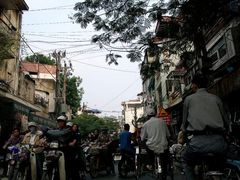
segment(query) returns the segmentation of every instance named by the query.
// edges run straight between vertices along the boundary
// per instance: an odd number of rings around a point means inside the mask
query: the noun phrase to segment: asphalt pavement
[[[104,171],[99,173],[98,177],[94,178],[94,180],[122,180],[126,179],[127,180],[135,180],[135,178],[134,173],[130,173],[127,178],[121,178],[119,177],[117,167],[118,161],[115,161],[115,169],[116,175],[107,175]],[[150,172],[148,173],[144,173],[140,179],[141,180],[154,180],[156,179]],[[174,180],[184,180],[186,176],[182,175],[179,174],[174,176]],[[92,180],[92,179],[88,173],[87,176],[86,180]],[[168,180],[171,180],[170,176],[169,178],[168,176]]]

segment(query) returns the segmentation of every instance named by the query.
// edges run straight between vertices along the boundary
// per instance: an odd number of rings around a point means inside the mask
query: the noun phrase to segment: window
[[[212,58],[211,59],[211,62],[214,63],[219,59],[223,58],[227,53],[227,49],[226,42],[224,36],[220,38],[217,42],[208,52],[208,57]]]

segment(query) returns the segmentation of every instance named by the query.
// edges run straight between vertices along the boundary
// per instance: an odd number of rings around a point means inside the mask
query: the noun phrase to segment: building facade
[[[122,101],[122,106],[123,110],[122,111],[123,117],[122,121],[123,120],[122,124],[124,124],[126,123],[130,125],[130,132],[134,133],[135,131],[135,125],[137,120],[142,117],[144,112],[143,109],[143,104],[142,100],[138,99],[134,99],[136,100],[131,100],[123,102]]]
[[[26,76],[19,71],[19,61],[20,57],[19,52],[21,35],[22,12],[28,10],[28,7],[24,0],[17,0],[13,1],[0,1],[0,115],[1,113],[0,122],[1,130],[0,147],[10,135],[11,131],[14,127],[19,127],[24,132],[27,128],[27,124],[31,113],[42,110],[39,107],[34,105],[34,100],[35,82],[28,76]]]
[[[34,100],[34,104],[35,104],[41,108],[41,111],[33,113],[32,114],[32,119],[38,123],[50,126],[54,126],[56,122],[55,121],[55,116],[56,103],[55,99],[56,95],[56,66],[29,62],[21,62],[20,67],[21,65],[21,71],[27,76],[29,76],[34,80],[35,84]]]

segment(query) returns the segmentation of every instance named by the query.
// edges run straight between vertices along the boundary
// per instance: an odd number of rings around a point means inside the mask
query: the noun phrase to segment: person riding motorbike
[[[18,128],[14,128],[10,137],[5,144],[4,143],[3,149],[6,149],[8,146],[15,145],[21,142],[22,141],[24,136],[22,135],[20,135],[20,130]]]
[[[146,121],[143,125],[140,136],[141,137],[141,141],[145,141],[147,146],[147,152],[149,156],[149,161],[147,167],[151,171],[154,164],[154,159],[156,154],[159,155],[162,169],[162,180],[166,180],[167,176],[168,155],[169,154],[168,145],[168,140],[170,136],[166,123],[162,118],[158,118],[154,116],[156,116],[156,112],[153,108],[149,107],[146,110],[149,120]]]
[[[43,153],[44,145],[44,139],[42,139],[42,132],[39,130],[38,129],[37,124],[34,122],[29,122],[28,125],[29,132],[26,134],[25,135],[22,142],[20,143],[31,146],[32,147],[32,151],[35,153],[36,161],[36,169],[37,167],[36,171],[33,166],[32,169],[37,172],[37,179],[41,178],[42,172],[42,166],[44,157]]]
[[[57,118],[58,129],[54,130],[49,130],[46,135],[53,139],[59,139],[57,140],[61,141],[61,150],[64,154],[65,161],[65,165],[66,177],[71,180],[75,179],[79,179],[79,175],[78,171],[74,171],[74,167],[73,169],[74,164],[72,163],[75,157],[75,153],[73,153],[73,147],[71,146],[71,142],[74,140],[71,129],[70,127],[67,127],[67,117],[64,115],[62,115]]]
[[[4,157],[4,159],[7,153],[7,148],[10,146],[16,145],[20,143],[21,142],[22,142],[24,136],[20,134],[20,129],[18,128],[14,128],[12,131],[12,133],[10,137],[4,145],[2,149],[3,149],[3,153]],[[7,174],[7,163],[5,160],[3,164],[3,170],[4,168],[2,176],[6,176]]]
[[[186,151],[183,157],[185,164],[186,179],[193,180],[196,178],[194,172],[194,168],[197,163],[202,160],[203,155],[207,155],[209,153],[217,154],[219,157],[223,157],[227,146],[224,136],[229,127],[229,120],[225,111],[224,112],[223,104],[219,97],[215,95],[208,93],[206,89],[208,84],[208,78],[202,74],[197,74],[193,77],[192,84],[192,89],[194,93],[186,98],[184,102],[183,109],[183,122],[181,128],[187,142]],[[222,164],[216,162],[214,166]],[[222,158],[216,158],[220,160]]]
[[[120,140],[120,148],[121,154],[130,154],[130,155],[134,154],[134,149],[131,143],[132,138],[132,134],[133,133],[129,132],[130,128],[129,124],[124,124],[124,130],[121,132],[119,136]]]
[[[120,133],[119,137],[120,151],[121,155],[121,159],[119,162],[118,167],[119,175],[120,177],[124,177],[126,176],[122,171],[122,169],[126,169],[125,172],[127,169],[127,172],[134,169],[135,166],[134,163],[135,162],[134,159],[135,150],[132,143],[131,144],[132,138],[132,133],[128,131],[130,130],[130,124],[124,124],[124,130]],[[125,165],[127,162],[129,168],[124,167],[124,163]]]

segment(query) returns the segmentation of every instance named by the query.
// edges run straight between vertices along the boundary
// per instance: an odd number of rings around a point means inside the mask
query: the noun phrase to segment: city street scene
[[[0,180],[118,180],[122,179],[137,180],[240,180],[240,0],[40,0],[0,0]]]

